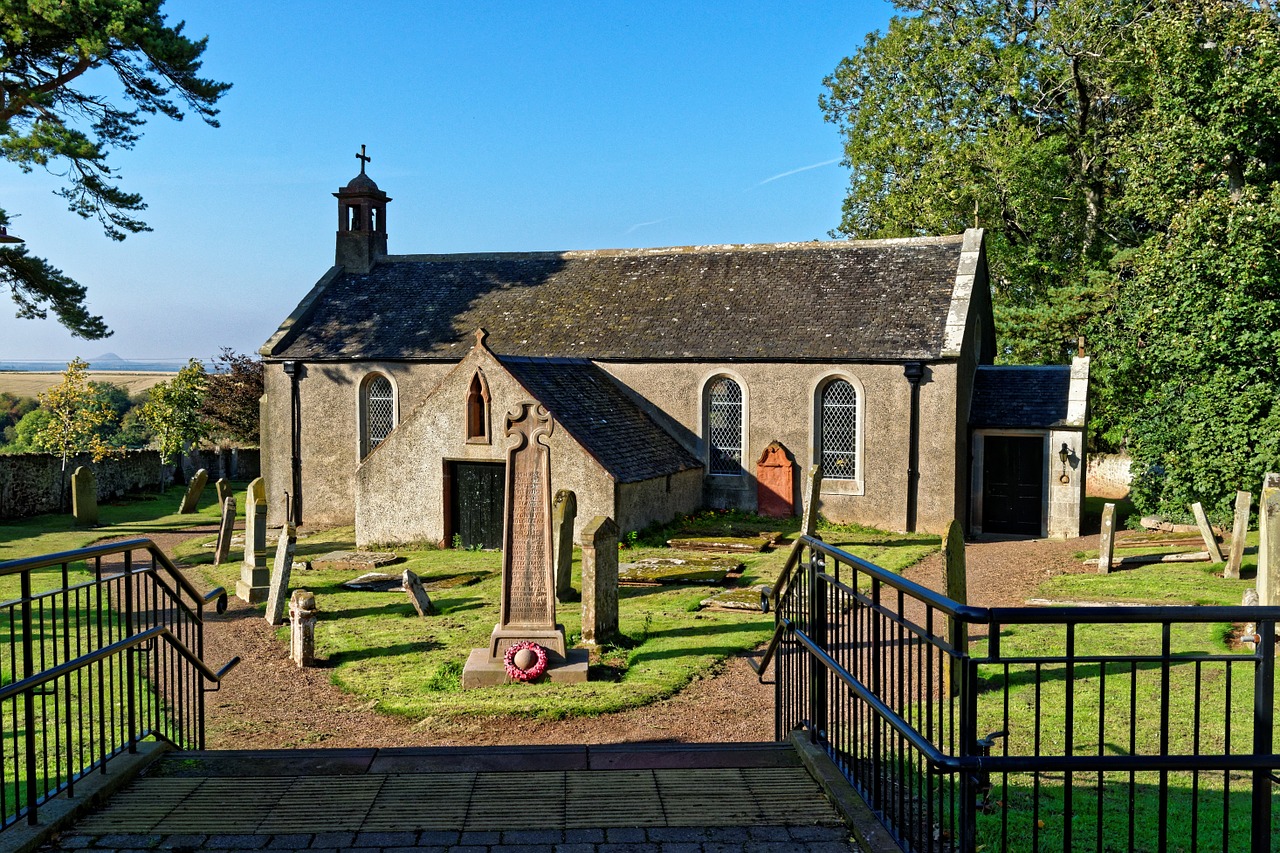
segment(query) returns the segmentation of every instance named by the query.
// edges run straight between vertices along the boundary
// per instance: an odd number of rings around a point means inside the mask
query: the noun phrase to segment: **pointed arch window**
[[[858,396],[855,388],[851,383],[842,379],[837,379],[828,383],[822,390],[821,403],[821,430],[820,437],[822,473],[824,480],[858,480],[857,454]]]
[[[467,392],[465,417],[466,439],[467,443],[490,443],[490,401],[489,390],[483,374],[479,369],[473,376]]]
[[[361,457],[366,456],[385,440],[395,426],[396,420],[396,407],[395,390],[390,380],[381,374],[372,374],[363,382],[361,412],[363,421]]]
[[[707,439],[709,451],[709,474],[725,476],[742,475],[743,420],[743,395],[741,386],[731,378],[721,376],[711,381],[707,389],[706,411]]]

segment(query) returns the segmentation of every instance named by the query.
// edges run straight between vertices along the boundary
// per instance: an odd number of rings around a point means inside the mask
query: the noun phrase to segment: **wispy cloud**
[[[835,164],[840,162],[840,158],[832,159],[786,171],[760,181],[755,187],[762,186],[771,182],[803,172]]]
[[[661,219],[637,223],[631,226],[624,234],[628,235],[637,230],[644,227],[659,224],[666,221],[666,218]]]

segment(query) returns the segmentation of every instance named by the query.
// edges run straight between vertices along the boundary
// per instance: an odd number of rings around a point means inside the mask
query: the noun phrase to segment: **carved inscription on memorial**
[[[543,408],[526,403],[508,417],[507,436],[513,440],[508,451],[507,518],[505,527],[503,600],[500,626],[515,625],[535,628],[554,627],[555,621],[553,553],[550,540],[551,518],[548,446],[542,441],[552,429],[550,417]]]

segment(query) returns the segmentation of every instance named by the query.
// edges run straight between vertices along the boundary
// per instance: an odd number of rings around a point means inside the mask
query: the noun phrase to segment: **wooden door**
[[[983,463],[983,495],[982,528],[984,533],[1001,533],[1040,536],[1044,505],[1044,439],[1038,436],[988,436],[984,440]]]
[[[453,533],[461,537],[461,546],[466,547],[501,548],[504,514],[504,480],[505,464],[499,463],[453,462],[451,474],[450,514],[453,522]]]

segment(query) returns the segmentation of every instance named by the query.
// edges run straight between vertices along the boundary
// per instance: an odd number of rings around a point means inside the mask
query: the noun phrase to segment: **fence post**
[[[1273,750],[1273,738],[1276,622],[1272,620],[1259,620],[1256,630],[1260,638],[1258,645],[1260,659],[1255,670],[1253,751],[1254,755],[1270,755]],[[1252,830],[1251,853],[1266,853],[1270,848],[1271,804],[1273,783],[1268,769],[1254,769],[1252,776]]]
[[[957,662],[961,668],[959,747],[962,757],[972,757],[981,754],[977,734],[977,706],[978,680],[977,665],[969,654],[967,648]],[[976,850],[976,823],[978,807],[979,783],[976,771],[968,768],[959,772],[960,794],[960,824],[958,828],[959,850],[969,853]],[[967,633],[967,623],[960,628]]]
[[[37,825],[37,774],[35,717],[34,704],[34,688],[29,687],[23,693],[24,737],[25,764],[26,772],[25,786],[28,814],[28,824]],[[30,571],[23,571],[20,576],[22,628],[23,681],[34,676],[34,660],[33,639],[37,629],[32,623],[31,597],[32,591]]]
[[[810,632],[812,641],[825,652],[828,645],[828,619],[827,584],[823,574],[825,570],[825,557],[820,550],[813,549],[809,563],[809,590]],[[828,677],[826,667],[813,656],[809,656],[810,660],[809,698],[811,715],[811,741],[817,743],[819,739],[827,740],[828,716],[827,689]]]
[[[128,748],[129,753],[136,753],[137,749],[136,688],[135,655],[132,648],[125,652],[128,729],[129,733]],[[123,555],[124,565],[125,633],[130,639],[134,634],[134,600],[132,551],[125,551]]]

